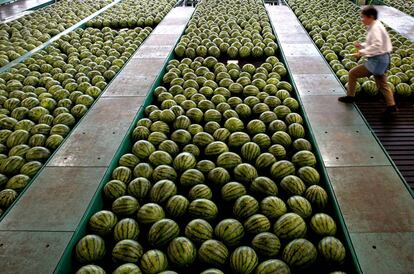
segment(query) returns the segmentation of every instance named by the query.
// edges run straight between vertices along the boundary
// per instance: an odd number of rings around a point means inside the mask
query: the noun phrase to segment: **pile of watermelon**
[[[124,0],[109,9],[94,19],[87,22],[87,26],[98,28],[106,27],[117,28],[148,27],[155,27],[166,15],[174,6],[177,1],[175,0]]]
[[[111,0],[104,0],[100,1],[90,0],[62,0],[52,5],[7,23],[0,23],[0,67],[7,65],[8,63],[30,51],[66,29],[112,2]]]
[[[109,28],[98,29],[88,28],[84,30],[78,29],[64,36],[43,50],[35,54],[24,62],[13,67],[10,71],[0,74],[0,215],[10,206],[52,153],[62,142],[76,123],[86,112],[105,88],[109,82],[124,65],[152,30],[148,27],[144,29],[138,28],[121,31],[113,30]]]
[[[221,57],[238,58],[246,58],[250,57],[259,58],[263,56],[274,56],[278,49],[266,10],[261,1],[257,0],[212,0],[201,2],[197,6],[195,13],[189,23],[180,41],[175,48],[175,52],[178,57],[187,57],[191,58],[212,56],[217,58]]]
[[[348,77],[348,71],[357,65],[366,61],[362,57],[359,61],[353,57],[346,56],[356,51],[354,44],[358,41],[362,43],[365,39],[366,32],[365,28],[360,21],[360,9],[350,1],[346,0],[328,0],[324,1],[314,0],[288,0],[289,4],[321,51],[342,83],[347,87]],[[389,31],[394,50],[391,55],[391,64],[388,73],[388,83],[392,90],[398,95],[402,97],[407,97],[414,94],[414,43],[391,29]],[[368,78],[362,78],[358,80],[357,88],[357,92],[362,91],[364,94],[374,96],[379,94],[373,76]]]
[[[414,16],[414,1],[400,0],[382,0],[383,3],[387,5],[395,8],[409,15]]]
[[[294,273],[301,270],[307,273],[343,273],[346,256],[345,248],[338,235],[337,223],[332,216],[328,195],[322,185],[311,143],[307,139],[306,127],[299,112],[300,104],[292,96],[294,92],[291,84],[286,81],[287,75],[285,65],[273,56],[260,65],[247,64],[240,66],[234,63],[225,64],[210,56],[206,58],[171,60],[163,77],[163,84],[154,90],[154,102],[143,110],[145,116],[139,120],[130,136],[132,145],[129,152],[121,156],[110,180],[106,182],[102,192],[106,207],[92,215],[88,222],[88,234],[79,240],[74,251],[79,273],[201,273],[205,274],[236,273]]]

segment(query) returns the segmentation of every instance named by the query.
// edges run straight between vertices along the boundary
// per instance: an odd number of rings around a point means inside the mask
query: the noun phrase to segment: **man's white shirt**
[[[366,41],[363,43],[361,43],[362,49],[359,50],[362,56],[370,57],[392,52],[392,45],[391,40],[384,26],[379,20],[375,20],[369,27],[368,25]]]

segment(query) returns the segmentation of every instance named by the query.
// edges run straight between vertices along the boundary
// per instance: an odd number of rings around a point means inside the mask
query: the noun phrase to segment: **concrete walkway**
[[[337,199],[363,272],[368,274],[389,273],[411,273],[414,268],[414,201],[383,150],[354,106],[339,103],[336,98],[345,94],[342,84],[337,79],[291,9],[286,6],[272,6],[267,8],[289,67],[308,118]]]

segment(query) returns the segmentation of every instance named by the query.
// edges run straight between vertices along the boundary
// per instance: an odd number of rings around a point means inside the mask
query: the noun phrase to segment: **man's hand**
[[[360,51],[357,52],[352,55],[357,58],[359,58],[363,55],[360,53]]]
[[[362,47],[362,45],[358,42],[357,42],[354,44],[357,49],[361,49]]]

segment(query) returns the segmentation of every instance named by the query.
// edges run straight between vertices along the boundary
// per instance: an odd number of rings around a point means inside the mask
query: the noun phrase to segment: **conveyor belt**
[[[384,110],[384,102],[365,99],[358,101],[357,105],[382,144],[411,188],[414,189],[414,99],[405,99],[398,102],[400,112],[389,119],[384,119],[381,114]]]

